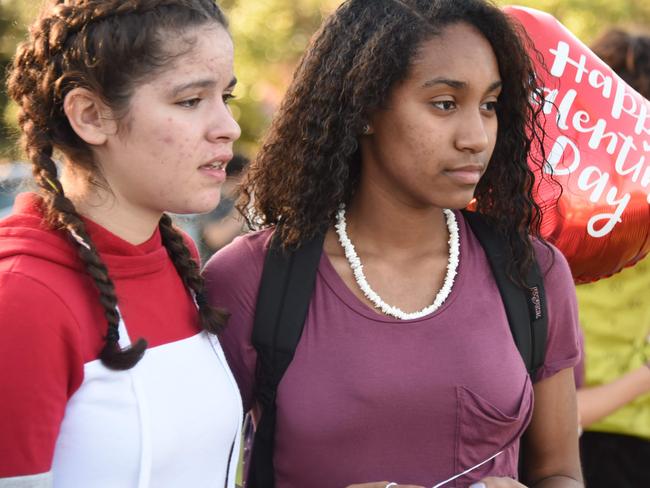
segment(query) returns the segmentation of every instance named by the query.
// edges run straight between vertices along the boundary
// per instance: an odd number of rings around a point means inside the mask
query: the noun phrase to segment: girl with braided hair
[[[9,95],[19,104],[23,143],[40,192],[19,195],[12,215],[0,222],[0,392],[0,487],[214,487],[233,486],[241,419],[241,399],[215,334],[225,323],[226,313],[206,305],[195,244],[175,227],[166,212],[195,213],[211,211],[218,203],[233,145],[241,132],[227,105],[234,87],[233,48],[225,17],[213,0],[49,0],[30,30],[29,39],[17,49],[8,81]]]
[[[261,149],[244,179],[241,209],[265,229],[237,239],[212,257],[204,270],[209,301],[230,311],[229,326],[220,337],[243,396],[245,409],[270,405],[275,429],[272,462],[258,465],[254,443],[250,488],[346,487],[369,488],[428,486],[493,488],[582,486],[578,454],[578,431],[572,370],[579,357],[575,292],[568,264],[559,252],[539,238],[540,212],[532,197],[536,179],[528,164],[531,146],[542,136],[539,105],[532,102],[538,87],[523,36],[501,10],[484,0],[347,0],[327,19],[306,52]],[[288,250],[311,248],[323,234],[314,286],[298,345],[274,396],[268,396],[265,353],[259,345],[256,305],[266,256],[270,242]],[[478,213],[502,236],[513,282],[522,283],[535,258],[541,269],[546,291],[547,336],[544,362],[535,374],[528,375],[509,328],[503,303],[482,247],[461,211],[475,196]],[[283,338],[272,361],[282,362],[289,338]],[[524,446],[523,479],[517,481],[520,442]],[[288,279],[287,289],[301,289]]]

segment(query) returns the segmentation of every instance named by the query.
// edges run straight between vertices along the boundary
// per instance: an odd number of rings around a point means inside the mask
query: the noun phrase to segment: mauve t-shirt
[[[503,450],[501,455],[446,486],[465,487],[487,475],[516,477],[519,439],[532,417],[533,388],[509,329],[504,308],[483,250],[459,212],[460,263],[451,294],[437,311],[421,319],[402,321],[377,313],[359,300],[338,276],[325,253],[321,257],[314,291],[303,332],[293,360],[278,387],[275,456],[276,488],[343,488],[349,484],[385,480],[431,486],[477,464]],[[264,259],[271,231],[267,230],[242,236],[216,254],[206,265],[205,273],[211,303],[226,308],[232,315],[221,342],[241,391],[246,411],[254,405],[256,353],[251,343],[253,317]],[[579,358],[576,297],[569,266],[560,252],[536,245],[538,259],[544,273],[549,323],[546,357],[538,381],[576,364]]]

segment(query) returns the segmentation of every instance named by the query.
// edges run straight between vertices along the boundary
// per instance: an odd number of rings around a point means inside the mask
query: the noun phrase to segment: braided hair
[[[227,20],[213,0],[51,0],[31,27],[28,40],[19,46],[11,67],[8,82],[8,93],[17,103],[20,109],[18,121],[22,132],[21,142],[32,165],[35,180],[42,191],[44,217],[51,226],[66,231],[78,249],[78,254],[97,288],[108,326],[104,346],[100,353],[101,362],[111,369],[122,370],[132,368],[144,354],[146,343],[142,338],[126,349],[120,349],[118,328],[120,319],[115,288],[108,271],[71,200],[66,197],[53,156],[55,150],[60,151],[69,163],[93,175],[98,173],[91,151],[72,128],[63,110],[63,100],[73,88],[86,88],[99,96],[118,114],[126,111],[135,86],[165,67],[172,55],[165,51],[161,33],[174,32],[214,22],[227,29]],[[200,326],[210,332],[218,332],[228,319],[225,312],[211,308],[203,298],[204,285],[198,267],[180,233],[173,227],[170,217],[164,214],[159,223],[163,243],[182,281],[195,298],[199,308]]]

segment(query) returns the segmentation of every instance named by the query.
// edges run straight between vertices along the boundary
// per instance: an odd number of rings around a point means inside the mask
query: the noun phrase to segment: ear
[[[117,124],[110,109],[102,102],[99,96],[87,89],[83,88],[75,88],[66,95],[64,100],[63,107],[65,113],[73,130],[87,144],[96,146],[103,145],[107,140],[109,135],[114,135],[117,131]]]

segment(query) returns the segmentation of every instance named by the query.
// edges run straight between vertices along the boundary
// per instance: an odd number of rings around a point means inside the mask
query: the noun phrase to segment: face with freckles
[[[496,107],[501,90],[501,82],[497,60],[489,41],[473,27],[464,23],[448,25],[437,35],[423,42],[413,60],[406,78],[391,90],[385,108],[369,115],[370,134],[361,138],[362,172],[361,181],[362,189],[383,193],[409,206],[418,207],[463,208],[470,202],[479,179],[484,174],[495,146],[498,126]]]
[[[120,127],[96,153],[97,162],[104,180],[119,204],[135,212],[157,215],[164,211],[176,213],[200,213],[210,211],[218,204],[222,185],[225,179],[225,166],[232,157],[232,144],[240,135],[239,126],[234,120],[227,104],[235,84],[233,73],[233,45],[228,33],[218,24],[187,29],[174,43],[184,47],[163,69],[135,87],[125,117],[120,120]],[[174,45],[169,45],[170,52],[174,53]]]

